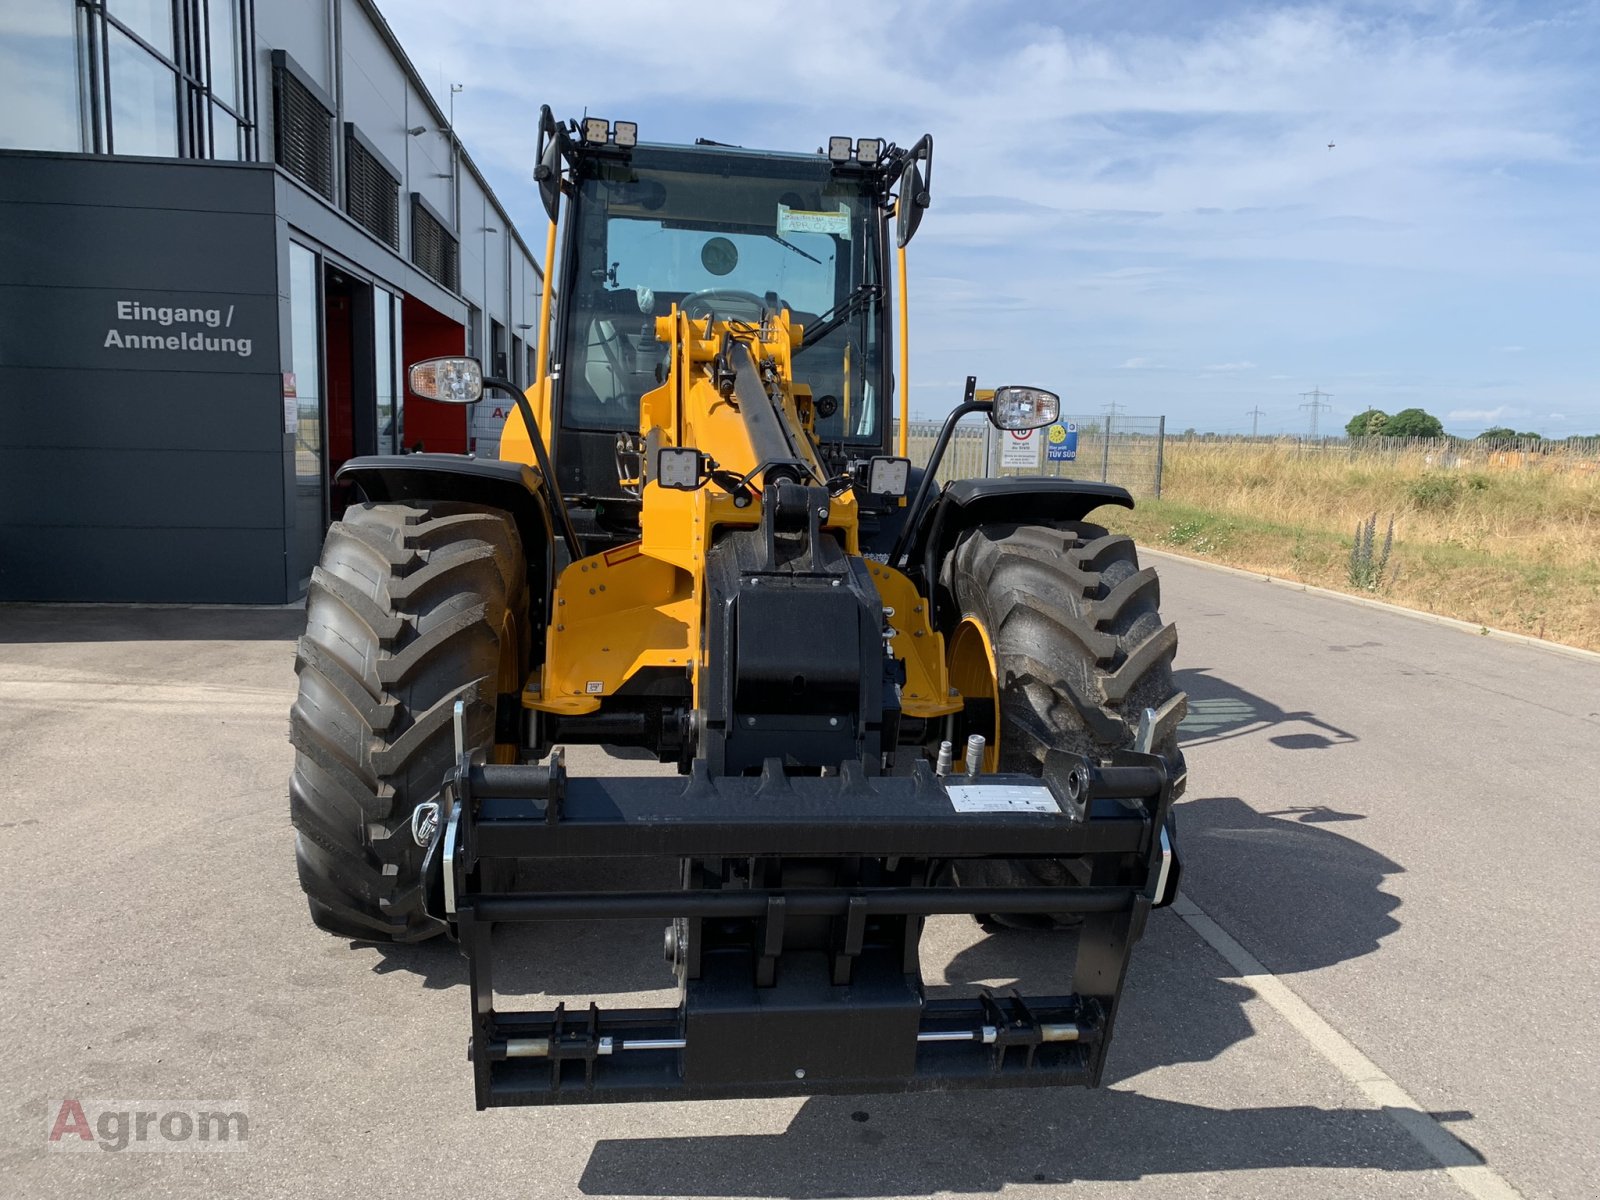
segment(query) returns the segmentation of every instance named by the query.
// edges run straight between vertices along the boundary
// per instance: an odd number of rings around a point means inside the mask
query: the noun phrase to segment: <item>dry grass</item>
[[[1541,470],[1538,466],[1450,463],[1422,454],[1360,456],[1288,445],[1178,443],[1169,445],[1163,500],[1143,502],[1120,522],[1132,534],[1153,545],[1282,577],[1352,592],[1367,590],[1406,606],[1600,651],[1600,470]],[[1394,549],[1389,568],[1373,590],[1353,584],[1349,552],[1359,524],[1375,514],[1380,540],[1390,518],[1394,519]]]

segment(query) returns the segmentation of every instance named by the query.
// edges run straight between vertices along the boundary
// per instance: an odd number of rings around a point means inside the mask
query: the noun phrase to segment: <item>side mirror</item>
[[[1007,386],[995,389],[990,414],[991,422],[998,428],[1006,430],[1024,430],[1038,428],[1052,424],[1059,420],[1060,400],[1056,394],[1040,388],[1020,386]]]
[[[924,136],[912,149],[899,181],[896,211],[896,243],[901,249],[908,244],[920,223],[923,212],[930,204],[932,139],[930,134]],[[926,176],[918,165],[919,161],[927,162]]]
[[[565,132],[555,120],[549,106],[544,104],[541,108],[538,125],[538,163],[534,172],[534,179],[538,184],[542,201],[550,220],[556,221],[559,207],[561,164],[564,148]]]
[[[410,391],[418,397],[439,402],[464,405],[475,403],[482,398],[484,387],[481,366],[476,359],[464,357],[442,357],[422,361],[412,365],[408,371]]]

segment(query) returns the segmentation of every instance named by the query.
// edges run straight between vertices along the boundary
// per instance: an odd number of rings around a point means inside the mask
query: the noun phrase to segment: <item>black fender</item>
[[[1122,486],[1055,477],[1014,476],[957,480],[943,487],[920,515],[907,553],[906,566],[913,574],[919,574],[927,592],[935,598],[934,625],[941,630],[955,622],[950,617],[950,598],[941,591],[941,567],[962,534],[973,527],[1002,523],[1053,524],[1080,521],[1096,508],[1110,504],[1132,509],[1135,503],[1130,493]]]
[[[471,503],[507,511],[517,526],[527,564],[535,659],[542,662],[544,626],[553,584],[555,559],[555,524],[543,478],[536,468],[517,462],[442,453],[420,453],[356,457],[339,467],[336,479],[354,484],[366,500],[376,503],[416,501],[449,501]]]
[[[531,562],[552,544],[555,526],[541,473],[527,464],[443,453],[361,456],[349,460],[337,471],[337,480],[354,483],[366,499],[374,503],[434,500],[474,503],[505,510],[515,519],[525,552]]]

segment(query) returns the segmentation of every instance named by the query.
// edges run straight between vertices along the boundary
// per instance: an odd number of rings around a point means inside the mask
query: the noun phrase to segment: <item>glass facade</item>
[[[106,35],[108,73],[113,85],[111,89],[110,122],[112,152],[131,155],[177,157],[179,153],[177,110],[178,94],[176,73],[158,58],[148,53],[130,37],[114,27]]]
[[[0,105],[0,146],[24,149],[76,152],[84,149],[81,94],[85,80],[80,74],[77,17],[73,0],[33,0],[29,3],[0,4],[0,73],[9,80],[22,81],[17,91],[23,102]]]
[[[15,90],[26,102],[0,106],[0,146],[12,148],[232,160],[253,158],[255,126],[249,74],[251,33],[239,0],[32,0],[0,4],[0,75],[22,85]]]
[[[399,383],[403,367],[400,361],[402,344],[400,327],[402,306],[401,298],[380,287],[374,287],[374,371],[376,410],[377,454],[399,453],[403,437],[403,388]]]
[[[320,551],[325,521],[324,476],[325,446],[323,432],[321,366],[322,324],[318,257],[312,250],[292,242],[289,251],[290,278],[291,364],[296,403],[294,441],[295,483],[295,521],[292,564],[307,577]]]

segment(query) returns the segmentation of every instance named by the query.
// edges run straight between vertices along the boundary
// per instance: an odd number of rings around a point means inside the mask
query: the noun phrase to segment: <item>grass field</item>
[[[1302,449],[1292,445],[1177,443],[1168,445],[1162,500],[1142,500],[1137,510],[1108,520],[1150,546],[1356,594],[1371,594],[1413,608],[1600,651],[1600,470],[1564,459],[1559,469],[1513,462],[1443,460],[1430,454],[1352,456],[1343,450]],[[1360,524],[1376,515],[1371,561],[1352,565],[1352,546]],[[1394,545],[1380,576],[1376,572],[1391,519]]]

